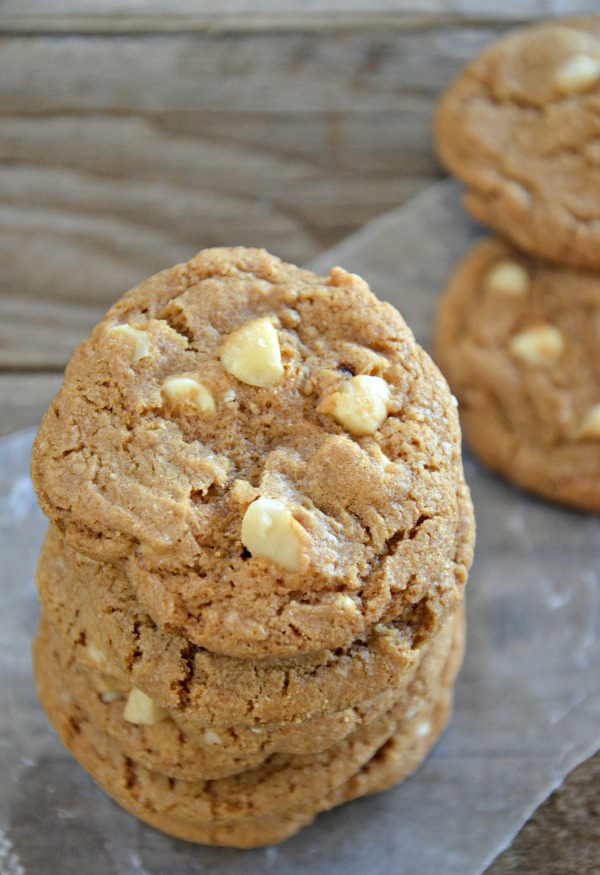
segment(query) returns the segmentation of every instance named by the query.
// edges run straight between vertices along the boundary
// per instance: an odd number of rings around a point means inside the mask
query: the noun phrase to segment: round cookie
[[[119,804],[150,825],[173,836],[196,843],[251,848],[283,841],[310,824],[318,814],[362,796],[384,791],[403,781],[419,767],[444,730],[450,717],[453,698],[452,684],[461,659],[451,655],[445,675],[450,686],[443,687],[434,703],[422,702],[413,715],[403,721],[395,733],[355,775],[327,796],[321,799],[315,811],[283,811],[276,815],[238,821],[205,823],[192,821],[157,813],[140,804],[131,797],[115,799]]]
[[[47,621],[42,617],[36,648],[53,666],[53,671],[60,674],[80,707],[85,719],[116,741],[124,753],[148,768],[184,780],[210,780],[224,777],[257,767],[273,754],[302,754],[317,753],[339,742],[356,730],[371,723],[390,709],[403,693],[404,687],[389,690],[372,699],[358,703],[352,708],[300,724],[283,724],[272,729],[252,727],[233,727],[217,733],[214,729],[198,726],[164,709],[154,709],[145,701],[144,723],[123,719],[131,698],[114,679],[84,666],[66,649]],[[443,629],[427,646],[423,655],[444,650],[447,633]]]
[[[40,677],[39,690],[41,700],[51,719],[55,720],[56,710],[69,714],[69,722],[79,724],[79,733],[93,751],[102,751],[122,763],[123,775],[135,794],[151,805],[155,811],[193,820],[241,820],[269,815],[285,809],[299,810],[315,806],[320,798],[332,792],[360,769],[395,732],[411,703],[409,692],[386,713],[371,724],[358,730],[339,743],[317,754],[292,756],[273,755],[257,768],[216,780],[206,781],[187,781],[174,778],[167,773],[150,770],[125,753],[116,740],[108,736],[86,720],[80,705],[58,670],[54,677],[54,684],[61,692],[56,700],[52,698],[52,681],[48,682],[48,674],[59,667],[47,661],[42,642],[38,642],[35,651],[36,674]],[[425,658],[417,673],[421,688],[429,694],[438,688],[445,660],[434,652],[432,660]],[[452,642],[452,634],[446,636],[446,656]]]
[[[476,246],[458,267],[440,301],[434,354],[459,401],[462,424],[471,448],[488,466],[516,484],[544,498],[589,511],[600,511],[600,276],[557,267],[526,257],[499,239],[490,239]]]
[[[490,45],[466,67],[444,93],[437,109],[436,134],[439,154],[446,167],[468,185],[464,205],[478,219],[494,228],[526,251],[549,260],[579,268],[600,269],[600,17],[583,20],[550,22],[521,29]]]
[[[300,723],[342,711],[406,682],[421,656],[421,649],[460,605],[473,553],[474,527],[472,505],[467,487],[463,484],[460,490],[460,517],[454,554],[446,572],[439,577],[436,588],[411,609],[403,620],[377,625],[344,649],[323,651],[298,658],[251,661],[218,655],[192,645],[183,636],[162,632],[138,605],[123,573],[114,567],[83,558],[66,545],[56,529],[50,526],[36,575],[42,607],[67,648],[83,663],[112,675],[123,693],[137,686],[161,706],[172,711],[175,719],[187,729],[191,722],[220,733],[233,727],[280,728],[282,723]]]
[[[360,760],[354,749],[364,747],[365,735],[373,736],[372,727],[325,754],[314,758],[272,758],[269,765],[237,778],[197,785],[165,779],[162,775],[148,771],[120,753],[117,746],[85,720],[77,700],[68,689],[54,663],[45,658],[45,650],[37,641],[34,654],[39,695],[63,742],[106,791],[121,804],[143,819],[172,834],[200,842],[248,847],[281,840],[310,822],[317,813],[365,792],[373,792],[414,769],[440,733],[450,709],[452,683],[461,660],[464,635],[462,613],[451,621],[452,631],[446,640],[446,659],[425,660],[406,694],[403,709],[397,707],[393,733],[343,782],[338,777],[350,763],[338,763],[339,757],[349,756],[354,766]],[[390,739],[390,757],[385,753]],[[315,786],[314,777],[319,775],[320,783]],[[232,813],[231,820],[220,815]],[[367,771],[361,779],[360,772],[366,767]],[[285,785],[288,778],[290,783],[286,794]],[[389,717],[384,734],[389,731]],[[283,788],[282,805],[279,797]]]
[[[121,806],[153,827],[175,837],[200,844],[230,846],[245,849],[278,843],[294,835],[314,821],[317,814],[362,796],[383,791],[402,781],[418,768],[442,733],[451,714],[452,696],[450,692],[441,696],[427,715],[427,720],[418,724],[413,720],[409,725],[401,727],[395,734],[356,775],[331,794],[320,801],[318,810],[313,812],[283,812],[278,815],[241,821],[208,823],[191,821],[155,812],[142,805],[131,797],[115,799]],[[110,787],[104,787],[105,791],[112,796]]]
[[[446,383],[392,306],[378,301],[363,280],[336,267],[327,279],[285,264],[260,250],[206,249],[189,262],[146,280],[117,303],[73,356],[60,391],[42,423],[32,455],[32,475],[43,508],[76,550],[124,570],[142,606],[158,625],[214,652],[245,658],[282,657],[346,646],[383,618],[400,617],[434,588],[452,553],[458,521],[457,488],[462,478],[458,421]]]

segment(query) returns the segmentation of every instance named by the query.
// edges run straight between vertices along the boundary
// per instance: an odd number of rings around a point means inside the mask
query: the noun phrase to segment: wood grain
[[[284,29],[322,32],[327,30],[404,27],[424,22],[451,23],[458,21],[486,21],[523,22],[556,15],[592,14],[598,10],[595,0],[505,0],[501,4],[477,0],[253,0],[173,0],[147,0],[141,5],[138,0],[78,0],[77,4],[56,0],[29,0],[25,6],[21,0],[5,0],[0,7],[0,25],[7,32],[107,32],[111,33],[206,30],[229,32]]]
[[[0,42],[0,261],[0,369],[60,369],[103,311],[124,291],[154,271],[187,258],[204,246],[241,244],[264,246],[289,261],[304,263],[381,212],[400,204],[441,175],[432,147],[431,116],[439,91],[472,55],[506,28],[507,22],[459,23],[458,17],[470,4],[355,3],[352,10],[407,13],[420,7],[425,23],[359,31],[268,30],[264,32],[90,35],[68,33],[67,3],[3,3],[2,18],[42,12],[64,25],[65,34],[13,36]],[[78,15],[97,14],[101,8],[117,18],[133,8],[129,3],[100,4],[89,1],[78,5]],[[189,14],[206,14],[209,3],[177,5]],[[237,16],[250,5],[232,1],[221,13]],[[152,2],[143,9],[170,16],[168,4]],[[440,13],[453,16],[453,26],[439,25]],[[275,14],[275,5],[263,2],[256,9]],[[312,6],[320,14],[337,6],[318,3]],[[295,4],[287,2],[279,10],[290,12]]]
[[[214,245],[261,245],[294,262],[301,264],[378,214],[407,200],[439,175],[431,143],[431,112],[437,92],[463,61],[496,32],[494,28],[441,29],[433,26],[412,34],[312,36],[302,34],[183,35],[141,39],[129,37],[13,37],[0,46],[0,115],[0,257],[4,266],[0,282],[0,368],[60,368],[109,304],[125,290],[155,270],[190,257],[199,248]]]

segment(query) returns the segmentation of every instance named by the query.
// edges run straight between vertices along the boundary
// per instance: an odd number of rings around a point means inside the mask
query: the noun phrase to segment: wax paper
[[[278,847],[248,851],[199,847],[172,839],[144,826],[111,802],[62,748],[36,701],[30,663],[30,646],[38,614],[33,575],[45,524],[29,484],[28,463],[32,433],[27,431],[0,441],[0,868],[2,875],[169,875],[257,873],[351,875],[477,875],[511,839],[528,816],[573,767],[600,747],[600,590],[600,519],[539,502],[489,474],[466,452],[466,472],[473,494],[479,528],[476,558],[468,588],[469,635],[466,662],[458,683],[455,712],[449,729],[417,774],[397,788],[321,815],[313,826]],[[427,344],[437,297],[452,266],[480,232],[462,214],[457,186],[447,182],[430,189],[407,206],[381,217],[314,263],[321,272],[338,263],[366,277],[378,295],[398,305],[421,342]]]

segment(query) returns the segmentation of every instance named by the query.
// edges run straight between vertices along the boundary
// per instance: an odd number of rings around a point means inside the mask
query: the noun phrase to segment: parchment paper
[[[172,839],[140,824],[105,797],[58,743],[35,700],[29,653],[38,611],[32,574],[45,527],[26,473],[32,435],[27,431],[0,441],[0,872],[5,875],[192,875],[196,873],[300,875],[321,872],[330,875],[476,875],[511,839],[530,813],[573,767],[600,747],[600,595],[599,591],[600,519],[540,503],[493,477],[466,453],[466,473],[473,492],[478,522],[478,547],[468,591],[469,636],[466,662],[458,685],[456,709],[450,728],[420,771],[406,783],[390,791],[320,816],[314,826],[278,847],[246,852],[198,847]],[[323,272],[337,262],[367,278],[378,295],[395,303],[426,346],[436,299],[452,264],[470,247],[477,232],[461,212],[456,185],[447,182],[429,190],[405,207],[380,218],[314,263]]]

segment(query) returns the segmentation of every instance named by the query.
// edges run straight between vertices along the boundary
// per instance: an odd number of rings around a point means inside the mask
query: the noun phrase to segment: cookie
[[[125,754],[150,769],[184,780],[210,780],[224,777],[257,767],[273,754],[303,754],[318,753],[339,742],[356,730],[371,723],[390,709],[404,691],[404,686],[389,690],[372,699],[358,703],[352,708],[300,724],[283,724],[271,728],[233,727],[217,732],[211,728],[195,725],[192,720],[181,720],[181,716],[162,708],[149,716],[147,711],[142,715],[143,723],[131,716],[123,718],[132,701],[131,690],[123,688],[115,679],[82,665],[64,645],[44,617],[38,635],[37,649],[53,666],[52,670],[60,675],[78,704],[86,720],[116,741]],[[424,649],[424,654],[445,648],[443,631]]]
[[[452,684],[460,662],[460,654],[456,650],[450,657],[445,673],[446,683],[433,706],[425,706],[409,718],[399,727],[397,731],[353,777],[320,802],[318,812],[285,811],[277,815],[240,821],[207,823],[190,821],[156,812],[141,804],[130,795],[125,799],[118,799],[119,804],[150,825],[173,836],[196,843],[251,848],[280,842],[292,836],[311,823],[317,814],[362,796],[384,791],[405,779],[418,768],[442,733],[449,719],[452,705]],[[106,792],[110,793],[110,788],[105,787]]]
[[[201,781],[174,780],[172,774],[148,769],[141,764],[137,756],[129,756],[119,742],[130,731],[127,723],[121,716],[118,737],[107,735],[86,719],[79,699],[67,685],[59,666],[47,659],[43,637],[36,644],[36,671],[39,681],[41,699],[52,720],[57,707],[49,691],[48,673],[54,671],[55,684],[60,685],[60,710],[71,714],[70,722],[76,719],[80,726],[79,734],[87,738],[87,744],[96,751],[104,750],[131,761],[129,768],[135,768],[135,791],[151,803],[155,811],[174,814],[185,819],[204,820],[239,820],[271,814],[283,808],[301,810],[301,806],[310,807],[322,796],[331,792],[363,766],[393,734],[410,706],[436,689],[455,636],[454,624],[458,621],[453,619],[438,645],[425,654],[410,688],[392,708],[370,724],[354,732],[342,741],[316,754],[304,755],[274,755],[267,758],[259,767],[217,780]]]
[[[278,843],[292,836],[310,824],[318,814],[362,796],[369,795],[387,790],[407,778],[419,767],[446,727],[452,708],[452,689],[447,687],[432,705],[424,706],[417,719],[413,717],[403,723],[396,732],[350,780],[319,801],[318,810],[310,812],[286,810],[276,815],[239,821],[205,823],[198,821],[191,821],[155,812],[132,798],[118,799],[119,804],[150,825],[173,836],[196,843],[250,848]]]
[[[490,239],[476,246],[457,269],[440,301],[434,353],[459,401],[462,423],[468,443],[485,464],[517,485],[542,497],[588,511],[600,511],[600,276],[552,266],[523,255],[499,239]]]
[[[39,695],[63,742],[106,790],[118,801],[146,819],[150,817],[192,821],[192,826],[210,830],[234,828],[239,822],[245,830],[259,826],[262,820],[292,821],[295,831],[319,811],[343,801],[346,795],[342,789],[377,753],[394,736],[433,738],[435,730],[429,716],[441,699],[448,704],[448,664],[456,667],[462,648],[462,618],[459,614],[451,620],[452,627],[446,641],[446,659],[424,659],[404,698],[389,714],[327,751],[313,757],[271,757],[261,768],[222,780],[197,783],[174,780],[140,766],[121,752],[115,743],[85,720],[79,705],[54,663],[46,659],[43,642],[38,641],[34,652]],[[348,789],[356,796],[357,786]]]
[[[321,801],[317,812],[283,812],[277,815],[242,821],[203,823],[156,813],[131,798],[117,800],[120,805],[153,827],[181,839],[202,844],[229,846],[245,849],[278,843],[294,835],[314,821],[317,814],[364,795],[381,792],[402,781],[418,768],[443,731],[449,719],[451,707],[451,694],[440,696],[424,722],[400,728],[397,732],[354,777]]]
[[[441,98],[436,117],[436,132],[439,155],[448,169],[468,185],[464,204],[477,219],[493,227],[517,246],[536,256],[578,268],[600,269],[600,17],[572,21],[554,21],[521,29],[490,45],[462,71]]]
[[[434,589],[453,553],[459,514],[457,491],[462,478],[458,421],[448,386],[393,307],[376,299],[364,281],[335,267],[327,279],[283,263],[259,249],[207,249],[190,261],[147,280],[120,300],[73,355],[62,387],[44,419],[33,449],[32,475],[43,509],[75,549],[123,571],[142,606],[158,627],[216,653],[243,658],[287,657],[346,646],[376,624],[402,616]]]
[[[419,661],[421,649],[460,605],[473,552],[474,527],[472,506],[467,486],[460,487],[460,513],[455,550],[447,571],[438,578],[437,587],[415,606],[402,621],[379,624],[344,649],[324,651],[299,658],[253,661],[220,656],[191,644],[182,635],[164,633],[139,606],[124,574],[115,567],[84,558],[66,545],[55,527],[50,527],[37,572],[38,589],[45,612],[65,644],[79,661],[110,674],[123,692],[137,686],[161,706],[174,712],[177,721],[192,721],[220,734],[234,726],[256,728],[301,723],[353,707],[357,703],[401,686]]]

